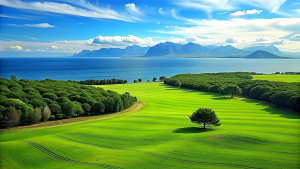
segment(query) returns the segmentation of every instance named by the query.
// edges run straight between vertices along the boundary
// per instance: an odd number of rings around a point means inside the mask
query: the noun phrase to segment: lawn
[[[264,80],[275,81],[290,82],[300,82],[300,75],[287,75],[274,74],[270,75],[252,75],[253,79],[256,80]]]
[[[217,94],[178,88],[158,83],[142,83],[138,84],[107,85],[101,87],[121,93],[128,92],[146,104],[142,109],[114,117],[76,123],[70,123],[62,125],[48,126],[4,131],[0,133],[1,169],[26,168],[137,168],[151,169],[156,168],[242,168],[286,168],[298,168],[300,164],[300,123],[299,116],[294,113],[271,107],[259,101],[237,98],[232,99]],[[204,130],[197,127],[203,127],[192,123],[187,116],[200,107],[212,108],[221,120],[222,126]]]

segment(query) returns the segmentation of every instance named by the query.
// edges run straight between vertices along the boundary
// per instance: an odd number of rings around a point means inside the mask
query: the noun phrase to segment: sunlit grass
[[[253,79],[256,80],[265,80],[274,81],[289,82],[300,82],[300,75],[281,75],[275,74],[277,75],[273,74],[275,75],[252,75]]]
[[[300,123],[299,116],[294,113],[270,107],[258,101],[237,98],[232,99],[216,94],[178,88],[158,83],[142,83],[138,84],[114,85],[100,86],[121,93],[128,92],[146,104],[141,110],[115,117],[90,121],[62,126],[52,126],[37,128],[13,130],[0,133],[1,168],[101,168],[112,168],[116,167],[125,168],[211,168],[293,168],[299,167],[300,141]],[[200,107],[212,108],[221,120],[222,125],[205,130],[198,128],[202,126],[191,123],[188,116]]]

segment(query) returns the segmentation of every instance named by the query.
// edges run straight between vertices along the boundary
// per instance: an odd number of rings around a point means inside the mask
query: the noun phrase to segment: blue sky
[[[0,52],[2,56],[8,53],[18,53],[18,56],[42,55],[49,56],[66,56],[79,52],[84,49],[93,50],[102,48],[115,47],[123,48],[132,45],[149,46],[168,41],[182,44],[192,42],[205,46],[210,45],[230,45],[240,48],[262,45],[274,45],[282,51],[300,52],[300,0],[189,0],[100,0],[8,0],[0,0]]]

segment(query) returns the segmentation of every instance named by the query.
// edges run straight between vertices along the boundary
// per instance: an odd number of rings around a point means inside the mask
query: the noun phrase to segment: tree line
[[[215,73],[193,74],[182,74],[176,75],[170,78],[165,78],[163,83],[179,87],[204,91],[217,93],[224,94],[233,94],[240,94],[249,98],[254,99],[270,102],[278,107],[291,109],[297,112],[300,112],[300,83],[298,82],[289,83],[285,82],[270,81],[264,80],[250,80],[254,78],[250,75],[254,75],[257,73],[251,72],[235,72],[231,73]]]
[[[33,81],[24,79],[18,80],[12,76],[12,79],[8,79],[0,78],[0,116],[1,128],[22,125],[27,125],[50,120],[56,120],[66,118],[72,118],[82,116],[89,116],[122,111],[124,109],[128,108],[136,102],[137,98],[132,96],[127,92],[121,95],[111,90],[105,91],[104,89],[83,85],[70,81],[59,81],[47,79],[40,81]]]
[[[90,79],[82,81],[72,81],[80,84],[89,85],[100,85],[115,84],[125,84],[129,82],[126,80],[118,79],[112,78],[114,79],[104,79],[100,80]]]

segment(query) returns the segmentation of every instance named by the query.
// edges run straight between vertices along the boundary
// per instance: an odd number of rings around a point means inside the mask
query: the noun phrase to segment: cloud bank
[[[102,19],[110,19],[131,22],[135,21],[140,18],[136,15],[140,15],[140,11],[133,3],[124,5],[128,12],[118,12],[108,7],[103,7],[96,5],[84,0],[71,0],[65,1],[69,3],[49,2],[27,2],[20,0],[1,0],[0,5],[8,7],[21,9],[38,11],[70,15],[93,18]]]
[[[106,45],[116,46],[123,47],[134,45],[147,46],[153,46],[155,43],[151,37],[148,37],[143,39],[132,35],[127,35],[129,36],[98,36],[94,38],[87,40],[87,44],[94,45],[100,44],[103,45],[105,44]]]
[[[252,9],[254,10],[249,10],[237,11],[233,13],[229,14],[229,16],[233,17],[237,17],[245,15],[248,15],[259,14],[263,12],[263,10],[262,10]]]

